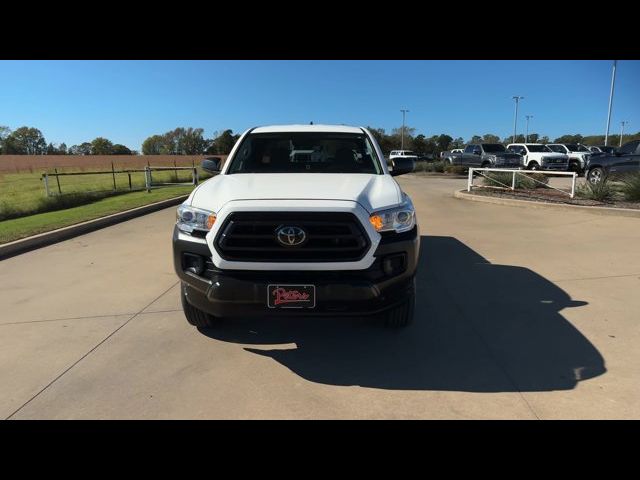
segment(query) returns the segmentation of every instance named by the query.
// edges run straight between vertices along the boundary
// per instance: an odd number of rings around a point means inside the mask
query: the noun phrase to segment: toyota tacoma
[[[414,171],[414,158],[395,158],[390,171],[376,141],[367,129],[345,126],[291,125],[252,128],[242,134],[224,163],[218,158],[204,159],[202,167],[215,175],[194,189],[186,201],[178,207],[173,237],[174,268],[181,282],[180,296],[187,321],[196,327],[210,327],[221,317],[262,317],[292,315],[331,316],[380,314],[389,326],[405,326],[412,321],[415,303],[415,280],[420,238],[414,207],[408,195],[403,192],[393,176]]]

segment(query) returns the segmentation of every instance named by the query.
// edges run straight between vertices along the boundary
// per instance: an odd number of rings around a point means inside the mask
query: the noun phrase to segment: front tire
[[[589,170],[586,175],[588,181],[593,184],[596,184],[601,182],[603,178],[604,174],[603,169],[599,167],[596,167]]]
[[[540,170],[540,166],[535,162],[532,162],[529,167],[529,170],[535,171]]]
[[[208,328],[214,326],[216,319],[215,317],[195,307],[189,303],[186,297],[186,289],[184,284],[181,285],[181,300],[183,311],[188,322],[190,324],[196,327],[203,328]]]

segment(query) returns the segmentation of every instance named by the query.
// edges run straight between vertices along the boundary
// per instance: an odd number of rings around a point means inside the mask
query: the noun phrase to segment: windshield
[[[547,147],[554,152],[561,153],[566,153],[566,152],[565,148],[561,145],[548,145]]]
[[[227,174],[246,173],[351,173],[381,174],[382,170],[373,146],[365,134],[317,133],[283,132],[279,133],[249,134],[243,140],[231,162]]]
[[[506,152],[506,149],[504,145],[500,144],[482,144],[483,150],[486,152],[492,153],[501,152]]]
[[[588,152],[589,150],[583,146],[582,145],[572,144],[567,144],[566,147],[572,152]]]
[[[552,152],[552,150],[548,147],[544,145],[533,144],[529,144],[528,143],[527,148],[530,152]]]

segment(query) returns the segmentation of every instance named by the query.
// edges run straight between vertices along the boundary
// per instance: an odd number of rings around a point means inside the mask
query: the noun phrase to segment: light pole
[[[611,115],[612,105],[612,101],[614,92],[615,78],[616,72],[617,60],[614,60],[613,65],[611,85],[609,102],[608,113],[607,124],[605,138],[604,145],[607,146]]]
[[[514,125],[514,129],[513,142],[511,143],[515,143],[516,141],[517,118],[517,116],[519,100],[524,99],[524,97],[522,96],[514,96],[512,97],[515,101],[515,106]]]
[[[622,139],[624,130],[624,126],[630,122],[627,121],[622,121],[621,124],[621,130],[619,146],[620,148],[622,145]]]
[[[403,150],[404,131],[405,131],[405,113],[410,111],[407,109],[402,109],[400,110],[403,114],[403,121],[401,135],[401,150]]]
[[[533,115],[526,115],[526,138],[525,143],[528,143],[528,137],[529,119],[534,117],[533,116]]]

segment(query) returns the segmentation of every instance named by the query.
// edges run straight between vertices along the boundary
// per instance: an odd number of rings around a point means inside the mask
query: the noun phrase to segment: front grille
[[[233,212],[225,220],[218,233],[214,243],[215,248],[223,259],[231,261],[284,262],[315,262],[358,261],[365,255],[370,246],[370,242],[364,229],[355,215],[345,212]],[[276,230],[282,226],[295,226],[303,229],[308,237],[301,246],[283,246],[277,241]]]

